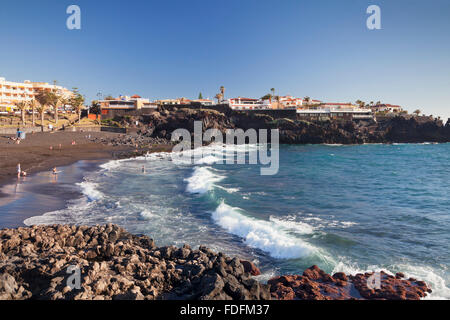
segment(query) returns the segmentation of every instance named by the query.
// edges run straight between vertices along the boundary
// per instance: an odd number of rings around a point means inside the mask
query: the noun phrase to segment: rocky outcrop
[[[248,113],[230,110],[221,112],[215,110],[205,109],[175,108],[169,109],[160,108],[155,112],[131,119],[138,120],[141,125],[139,132],[148,137],[170,140],[172,131],[181,128],[187,129],[193,134],[195,121],[202,121],[203,131],[213,128],[219,130],[224,134],[227,129],[279,129],[280,137],[280,143],[289,144],[344,144],[422,142],[450,142],[450,123],[443,125],[442,121],[428,117],[401,116],[381,118],[377,121],[337,121],[311,122],[293,118],[275,118],[267,114],[253,113]],[[127,122],[127,118],[114,119],[121,123]],[[128,125],[133,126],[132,120]]]
[[[242,264],[238,258],[233,259],[221,253],[216,253],[203,246],[194,251],[187,245],[180,248],[172,247],[156,247],[151,238],[133,235],[112,224],[105,226],[88,227],[82,226],[36,226],[25,228],[0,230],[0,299],[44,299],[57,300],[64,299],[87,300],[124,299],[128,300],[157,299],[245,300],[270,299],[269,287],[252,278],[250,274],[256,267],[249,268],[246,263]],[[77,270],[79,270],[79,287],[77,287]]]
[[[64,226],[60,225],[0,230],[0,300],[38,299],[43,300],[152,300],[160,299],[189,300],[262,300],[276,299],[288,300],[401,299],[416,300],[424,297],[432,291],[424,282],[413,279],[405,279],[403,274],[392,276],[382,272],[380,276],[380,289],[372,289],[367,282],[372,275],[368,273],[351,276],[339,272],[332,276],[314,266],[304,271],[303,275],[290,275],[276,277],[263,284],[251,277],[262,274],[252,262],[228,257],[221,253],[216,253],[203,246],[195,250],[186,245],[180,248],[171,246],[157,247],[148,236],[133,235],[115,225],[110,224],[105,226]]]
[[[389,275],[384,272],[379,272],[379,287],[373,273],[358,274],[354,276],[348,276],[343,273],[337,273],[332,276],[326,273],[316,266],[314,266],[304,271],[303,275],[293,275],[276,277],[270,280],[272,298],[282,300],[353,300],[357,299],[382,300],[418,300],[425,297],[432,290],[422,281],[418,281],[415,279],[404,279],[404,275],[399,273],[395,276]]]

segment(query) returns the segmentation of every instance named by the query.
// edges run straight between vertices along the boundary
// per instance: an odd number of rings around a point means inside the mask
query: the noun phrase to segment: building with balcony
[[[103,100],[99,101],[102,116],[112,116],[118,112],[127,112],[139,110],[151,109],[155,109],[159,106],[157,104],[152,102],[148,98],[143,98],[137,95],[130,96],[132,97],[124,96],[119,96],[118,98],[111,100]]]
[[[239,97],[237,98],[230,99],[229,98],[228,103],[231,109],[236,110],[265,110],[272,109],[272,106],[270,101],[269,100],[265,100],[249,98],[243,98]]]
[[[374,118],[372,110],[368,109],[356,108],[349,108],[334,106],[329,106],[324,108],[316,109],[298,109],[297,114],[298,118],[308,120],[322,121],[333,120],[373,120]]]
[[[52,85],[48,83],[44,82],[33,82],[26,80],[23,82],[16,82],[8,81],[4,78],[0,76],[0,110],[5,111],[11,111],[15,108],[15,103],[33,100],[36,95],[40,92],[45,91],[53,92],[57,93],[65,98],[69,98],[74,94],[69,90],[61,86],[56,85]]]

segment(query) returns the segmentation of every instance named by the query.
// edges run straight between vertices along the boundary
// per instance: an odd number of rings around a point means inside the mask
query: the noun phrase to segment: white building
[[[239,97],[237,98],[230,99],[229,98],[228,103],[231,109],[236,110],[262,110],[271,109],[271,104],[269,100],[265,100],[249,98],[243,98]]]
[[[191,101],[195,103],[199,103],[203,106],[211,106],[215,104],[213,100],[207,99],[199,99],[195,100],[193,100]]]
[[[61,95],[65,98],[69,98],[74,94],[69,90],[61,86],[56,85],[52,85],[44,82],[32,82],[26,79],[23,83],[17,82],[8,81],[4,78],[0,77],[0,109],[4,110],[13,111],[15,103],[33,100],[36,95],[40,92],[45,91],[51,91],[56,92]]]
[[[372,111],[369,109],[353,108],[331,107],[326,108],[314,109],[298,109],[297,112],[298,116],[301,118],[313,120],[327,120],[334,119],[357,120],[367,120],[374,119]]]

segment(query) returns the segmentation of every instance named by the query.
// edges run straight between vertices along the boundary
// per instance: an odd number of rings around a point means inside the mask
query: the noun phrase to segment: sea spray
[[[222,202],[212,214],[213,220],[224,229],[233,234],[243,238],[247,245],[257,248],[269,253],[272,257],[280,259],[292,259],[304,257],[310,254],[314,251],[313,247],[299,239],[289,235],[281,229],[274,223],[255,219],[241,214],[239,208],[234,208]]]
[[[184,179],[187,183],[186,192],[202,194],[208,192],[215,185],[213,184],[220,181],[225,178],[221,176],[212,172],[212,168],[206,167],[196,167],[191,177]]]
[[[83,182],[76,184],[81,187],[82,193],[87,197],[89,201],[95,201],[100,200],[104,196],[101,192],[97,190],[98,185],[92,182],[88,181]]]

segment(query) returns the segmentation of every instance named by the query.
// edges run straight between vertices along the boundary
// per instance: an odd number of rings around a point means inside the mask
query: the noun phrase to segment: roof
[[[138,99],[142,97],[138,95],[134,95],[132,96],[131,97],[131,98],[136,99]]]

